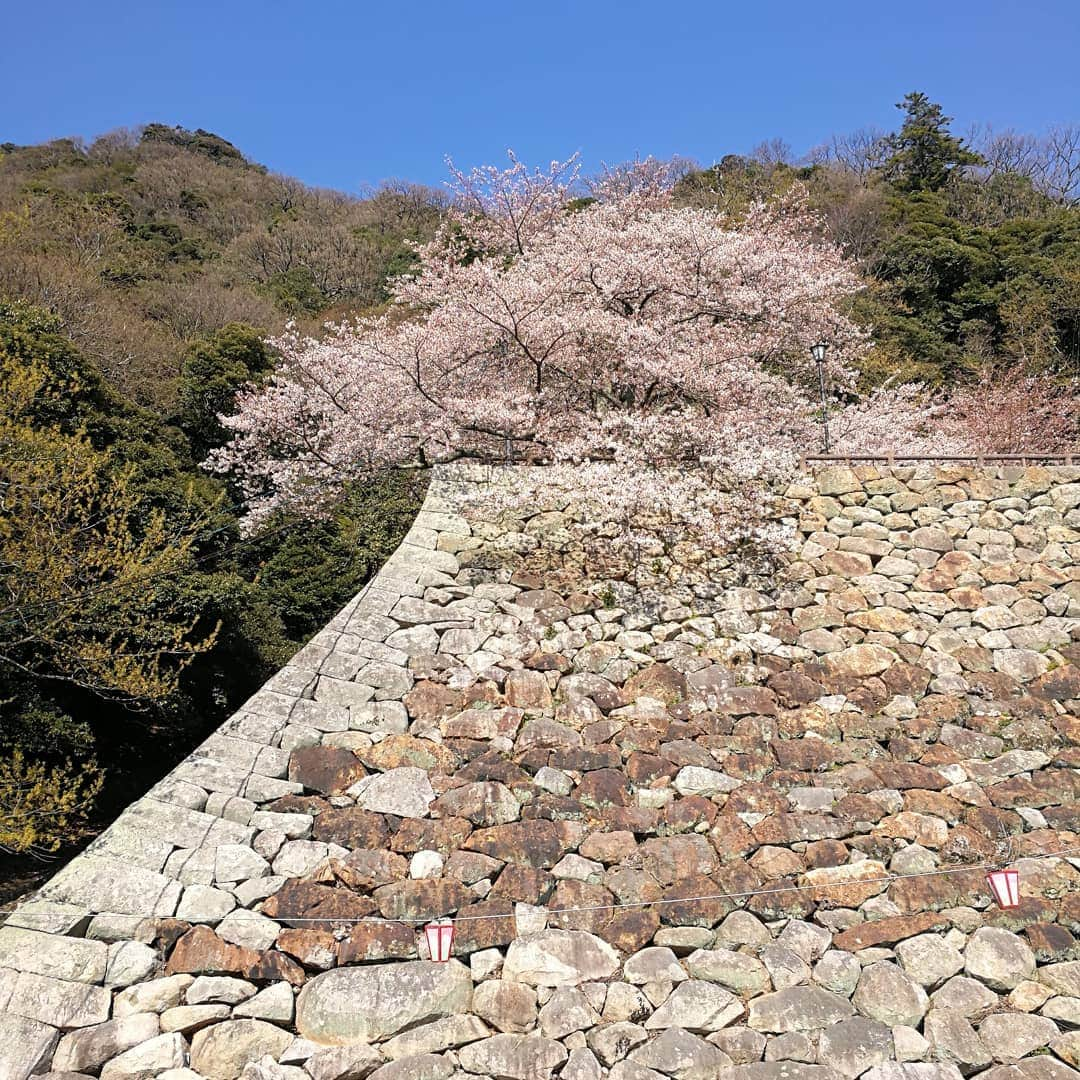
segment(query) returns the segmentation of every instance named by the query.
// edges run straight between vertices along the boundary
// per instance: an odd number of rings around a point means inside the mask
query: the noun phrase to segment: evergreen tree
[[[899,189],[905,191],[937,191],[943,187],[955,169],[984,163],[982,157],[964,145],[963,140],[952,135],[948,127],[952,118],[943,115],[942,108],[920,92],[908,93],[898,107],[906,113],[900,131],[887,138],[886,145],[889,155],[884,167],[886,177]]]

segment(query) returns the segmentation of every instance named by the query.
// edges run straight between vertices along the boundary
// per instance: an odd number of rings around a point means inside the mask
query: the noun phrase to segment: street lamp
[[[822,411],[822,418],[824,437],[824,451],[827,455],[830,449],[828,423],[828,412],[825,381],[825,369],[824,365],[827,343],[819,341],[809,347],[812,357],[816,364],[819,377],[819,381]]]

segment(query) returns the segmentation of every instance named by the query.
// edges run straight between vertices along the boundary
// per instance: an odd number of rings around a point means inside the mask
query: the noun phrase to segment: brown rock
[[[288,880],[279,891],[264,901],[262,912],[269,917],[288,926],[294,921],[301,927],[329,930],[341,922],[370,915],[375,909],[375,904],[370,898],[357,895],[349,890],[300,880]],[[317,923],[310,923],[311,919],[324,920]]]
[[[610,832],[596,832],[589,835],[580,845],[579,852],[583,857],[609,865],[618,863],[636,852],[637,844],[633,833],[626,831],[614,831]]]
[[[435,850],[445,858],[452,852],[464,846],[472,831],[472,825],[464,818],[451,817],[439,819],[404,819],[391,841],[391,850],[405,854],[411,854],[423,850]]]
[[[182,973],[217,975],[242,975],[260,959],[257,951],[229,944],[222,939],[209,927],[201,925],[192,928],[176,943],[165,970],[167,975]]]
[[[275,945],[278,950],[294,958],[306,967],[318,970],[326,970],[335,965],[337,957],[337,941],[330,931],[307,929],[284,929],[278,936]]]
[[[333,872],[338,879],[351,888],[368,891],[393,882],[402,880],[408,875],[408,862],[400,855],[384,850],[357,850],[351,852],[347,858],[332,863]]]
[[[596,810],[611,806],[626,806],[630,797],[630,785],[623,771],[615,769],[599,769],[585,774],[579,783],[574,794],[578,801],[585,807]]]
[[[441,684],[428,681],[422,681],[415,684],[402,700],[411,718],[422,723],[431,723],[460,712],[462,707],[462,699],[460,694]]]
[[[551,821],[531,821],[506,824],[478,830],[471,835],[465,845],[468,850],[478,851],[508,863],[516,863],[538,868],[549,868],[558,862],[567,849],[562,831]]]
[[[341,965],[356,963],[400,959],[416,959],[418,955],[418,929],[399,923],[390,923],[379,921],[357,923],[353,925],[348,938],[338,944],[338,960]]]
[[[429,740],[403,734],[392,734],[359,754],[361,760],[369,768],[382,772],[397,768],[412,766],[420,768],[430,773],[453,774],[457,764],[455,755],[443,746]]]
[[[378,849],[385,846],[389,833],[385,820],[381,814],[370,812],[354,806],[350,807],[328,809],[315,818],[312,829],[312,839],[328,843],[332,843],[351,849]]]
[[[516,939],[516,925],[511,902],[505,899],[490,898],[464,907],[459,910],[453,949],[455,955],[467,955],[478,950],[506,946]]]
[[[936,770],[914,763],[892,761],[872,764],[871,769],[879,779],[882,787],[902,790],[913,789],[940,790],[948,786],[948,781]]]
[[[438,816],[465,818],[474,825],[488,827],[512,822],[520,818],[520,805],[511,790],[502,783],[491,781],[477,781],[449,790],[432,805],[431,812]]]
[[[553,703],[552,695],[545,676],[542,672],[525,669],[512,671],[508,674],[504,691],[508,705],[528,711],[541,711],[552,708]]]
[[[345,748],[319,745],[294,750],[289,761],[288,776],[291,781],[303,784],[305,788],[327,795],[341,794],[356,781],[367,775],[364,766],[351,750]]]
[[[452,914],[475,898],[475,894],[457,880],[444,878],[435,879],[407,880],[388,885],[376,890],[373,897],[382,916],[391,919],[405,919],[434,918]]]
[[[987,895],[984,871],[972,870],[946,875],[918,878],[903,878],[896,881],[890,886],[889,897],[903,913],[908,914],[929,911],[939,911],[950,907],[973,906]]]
[[[491,892],[490,896],[504,898],[511,901],[537,905],[544,901],[554,886],[554,878],[544,870],[527,866],[510,864],[506,866],[499,875]]]
[[[852,951],[884,945],[889,945],[933,930],[946,929],[949,924],[947,918],[933,913],[924,913],[910,916],[895,916],[857,925],[836,935],[833,940],[833,949]]]
[[[655,663],[638,672],[627,681],[623,689],[624,695],[631,701],[640,696],[646,696],[658,699],[669,705],[673,705],[685,699],[687,695],[687,684],[685,676],[675,668],[663,663]]]

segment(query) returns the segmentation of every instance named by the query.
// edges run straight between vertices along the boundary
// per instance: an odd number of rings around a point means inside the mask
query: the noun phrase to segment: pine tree
[[[940,105],[932,102],[922,92],[911,92],[896,106],[906,113],[900,131],[886,138],[886,146],[890,154],[884,165],[885,176],[899,189],[905,191],[937,191],[945,185],[953,171],[964,166],[982,164],[984,159],[964,145],[963,140],[952,135],[948,128],[952,118],[944,115]]]

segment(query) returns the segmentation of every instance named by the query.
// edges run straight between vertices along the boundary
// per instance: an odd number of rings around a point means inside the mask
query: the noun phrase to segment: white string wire
[[[857,878],[812,885],[789,885],[753,890],[714,893],[695,896],[639,901],[620,902],[612,904],[537,908],[549,915],[625,910],[672,904],[685,904],[716,900],[740,900],[792,892],[809,892],[878,884],[891,884],[898,881],[929,878],[978,871],[990,871],[1000,868],[999,862],[985,862],[929,871],[903,874],[892,874],[874,878]],[[442,918],[452,917],[454,923],[516,918],[515,912],[456,916],[430,915],[423,917],[387,917],[376,915],[357,917],[301,917],[277,916],[279,921],[288,925],[299,923],[328,924],[334,926],[378,923],[422,926]],[[1018,858],[1030,861],[1080,857],[1080,847],[1023,856]],[[140,914],[97,912],[86,910],[79,915],[115,919],[157,919],[171,917],[144,913]],[[260,912],[241,912],[227,916],[230,922],[260,920],[270,918]],[[39,917],[45,919],[54,919],[63,912],[26,912],[22,914],[16,909],[8,915],[18,915],[20,919]]]

